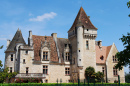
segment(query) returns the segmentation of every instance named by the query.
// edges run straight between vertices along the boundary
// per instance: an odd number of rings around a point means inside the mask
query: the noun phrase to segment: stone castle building
[[[9,67],[9,72],[18,72],[18,74],[14,77],[17,78],[41,78],[43,82],[44,83],[48,82],[49,83],[56,83],[57,78],[59,81],[61,78],[63,83],[67,83],[72,80],[76,82],[78,78],[82,81],[81,82],[85,79],[85,69],[90,66],[94,67],[96,72],[99,71],[103,72],[105,81],[111,83],[115,82],[114,81],[114,80],[118,80],[118,75],[120,75],[121,79],[121,83],[125,83],[124,74],[124,68],[120,71],[116,69],[114,67],[117,62],[117,60],[115,57],[115,55],[118,51],[114,43],[112,45],[108,46],[102,46],[102,41],[95,41],[95,40],[97,36],[97,29],[91,22],[89,18],[86,14],[82,7],[81,7],[74,22],[72,26],[68,31],[68,39],[64,38],[57,38],[57,33],[52,33],[51,36],[42,36],[32,35],[32,31],[29,31],[28,44],[26,44],[22,35],[21,30],[18,29],[12,40],[7,40],[7,48],[5,52],[5,67]]]

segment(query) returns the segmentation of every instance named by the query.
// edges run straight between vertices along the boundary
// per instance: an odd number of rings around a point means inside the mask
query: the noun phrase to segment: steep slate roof
[[[95,45],[96,46],[95,50],[96,48],[96,63],[101,64],[105,64],[107,58],[110,51],[112,45],[110,46],[102,46],[102,49],[99,48],[99,46]],[[100,58],[102,55],[104,58],[102,61]]]
[[[39,36],[33,35],[32,34],[33,42],[34,46],[33,44],[34,52],[34,60],[36,61],[40,61],[41,57],[40,56],[41,51],[40,53],[41,49],[41,42],[44,43],[45,42],[45,36]],[[46,40],[46,41],[50,43],[50,50],[51,48],[50,55],[50,61],[53,61],[58,62],[58,58],[56,46],[55,41],[54,41],[52,36],[47,36],[46,37],[47,37]]]
[[[18,29],[16,33],[15,34],[15,35],[9,45],[6,51],[4,52],[11,51],[15,51],[16,42],[17,43],[22,43],[26,44],[24,40],[22,35],[21,30]]]
[[[65,44],[69,44],[69,43],[68,39],[62,38],[57,38],[57,40],[59,51],[60,56],[61,60],[62,63],[63,61],[64,54]]]
[[[74,29],[79,21],[81,21],[85,28],[90,29],[97,29],[91,22],[89,18],[82,7],[81,7],[75,20],[72,26],[68,32]]]

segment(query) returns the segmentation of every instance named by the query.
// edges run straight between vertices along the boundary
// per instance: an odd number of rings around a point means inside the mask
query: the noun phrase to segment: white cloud
[[[52,19],[57,15],[57,14],[53,12],[49,12],[51,13],[46,13],[40,16],[38,16],[35,18],[30,18],[29,21],[44,21],[45,19],[49,19],[47,20]]]
[[[0,38],[0,40],[4,40],[4,41],[8,39],[6,38]]]

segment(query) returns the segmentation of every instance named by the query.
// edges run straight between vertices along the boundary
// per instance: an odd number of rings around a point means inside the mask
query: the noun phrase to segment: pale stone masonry
[[[75,81],[76,83],[79,77],[82,83],[85,78],[85,69],[90,66],[94,67],[96,72],[100,71],[104,73],[104,76],[105,82],[112,83],[116,80],[118,80],[118,75],[120,75],[121,79],[121,83],[125,83],[124,72],[124,68],[120,71],[115,69],[114,67],[118,60],[115,57],[115,55],[118,51],[114,43],[112,45],[108,46],[102,46],[102,40],[96,41],[95,40],[97,36],[97,28],[91,23],[89,15],[88,17],[85,12],[82,7],[81,7],[75,20],[71,28],[69,29],[68,34],[68,39],[62,38],[57,38],[57,33],[52,33],[51,36],[42,36],[32,35],[32,31],[29,31],[28,44],[26,44],[24,40],[22,35],[21,30],[18,29],[14,37],[11,41],[9,39],[7,42],[7,48],[5,52],[5,68],[9,66],[9,72],[17,72],[19,73],[15,76],[16,80],[18,78],[38,78],[44,82],[42,83],[56,83],[57,78],[59,82],[62,78],[62,83],[67,83],[73,80]]]

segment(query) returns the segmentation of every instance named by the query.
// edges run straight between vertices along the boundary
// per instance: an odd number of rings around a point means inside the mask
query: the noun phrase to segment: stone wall
[[[108,81],[109,83],[113,83],[115,81],[113,80],[118,80],[118,76],[114,76],[113,71],[113,67],[116,66],[114,65],[118,63],[114,62],[113,61],[113,56],[115,56],[118,51],[115,45],[116,44],[113,44],[107,58],[106,65],[107,63],[107,75]],[[123,69],[119,71],[118,69],[118,75],[120,75],[121,79],[121,83],[125,83],[124,69],[123,67]]]

